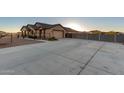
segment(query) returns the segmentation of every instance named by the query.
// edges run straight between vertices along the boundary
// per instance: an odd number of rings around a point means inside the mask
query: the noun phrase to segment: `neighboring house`
[[[65,37],[68,38],[72,38],[75,34],[79,34],[80,32],[70,28],[66,27],[63,28],[67,31],[66,32]]]
[[[53,37],[58,38],[56,39],[65,38],[65,34],[67,33],[66,29],[60,24],[53,24],[55,25],[48,24],[37,22],[33,25],[31,24],[26,25],[28,26],[24,26],[21,28],[22,36],[23,37],[35,37],[41,39],[47,39]]]
[[[68,34],[69,33],[77,33],[80,32],[73,29],[66,27],[64,27]]]
[[[116,35],[120,32],[108,31],[110,32],[106,32],[107,35]]]
[[[102,32],[98,30],[92,30],[92,32],[91,30],[89,34],[100,34]]]

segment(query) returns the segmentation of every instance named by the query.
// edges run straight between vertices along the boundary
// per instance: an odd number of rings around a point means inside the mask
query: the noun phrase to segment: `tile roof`
[[[24,26],[20,29],[22,30],[24,28],[27,30],[31,30],[26,26]]]
[[[34,29],[38,29],[35,25],[29,24],[27,26],[28,28],[31,27]]]
[[[77,31],[68,27],[64,27],[67,32],[80,32],[78,31]]]
[[[44,29],[53,27],[54,25],[43,23],[37,22],[36,21],[35,26],[39,28],[42,27]]]
[[[66,27],[64,27],[60,24],[49,24],[37,22],[33,25],[31,24],[26,25],[28,26],[23,26],[21,29],[24,27],[28,30],[31,29],[28,27],[31,27],[36,30],[37,29],[41,28],[44,29],[49,29],[56,26],[60,26],[65,30],[68,32],[80,32],[73,29]]]

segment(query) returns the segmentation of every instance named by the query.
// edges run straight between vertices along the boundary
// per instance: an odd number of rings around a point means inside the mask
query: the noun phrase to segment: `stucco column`
[[[39,31],[38,35],[39,33],[39,37],[41,40],[42,36],[42,28],[39,28],[38,32]]]
[[[24,35],[26,38],[26,31],[24,31]]]
[[[33,31],[33,36],[35,41],[36,31]]]
[[[21,35],[23,38],[23,32],[22,30]]]
[[[27,37],[29,37],[29,30],[27,33]]]
[[[46,39],[45,30],[44,28],[43,33],[43,39]]]

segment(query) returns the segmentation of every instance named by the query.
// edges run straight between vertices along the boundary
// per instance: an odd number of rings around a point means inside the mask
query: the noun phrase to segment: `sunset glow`
[[[80,27],[82,26],[77,23],[68,23],[66,26],[79,31],[84,31],[84,28]]]
[[[16,32],[20,31],[21,27],[28,24],[35,24],[37,22],[45,23],[50,24],[60,24],[66,27],[69,27],[76,30],[81,31],[88,31],[95,30],[106,31],[104,32],[109,31],[111,31],[124,32],[124,17],[0,17],[0,31],[12,32]]]

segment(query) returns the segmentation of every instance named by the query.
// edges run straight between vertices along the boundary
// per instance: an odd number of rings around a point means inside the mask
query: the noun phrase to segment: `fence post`
[[[117,40],[117,35],[115,33],[114,38],[114,42],[118,41]]]
[[[101,39],[101,33],[97,34],[99,35],[99,42]]]
[[[88,32],[87,35],[87,41],[89,39],[88,36]]]
[[[13,37],[11,32],[11,45],[13,41]]]

